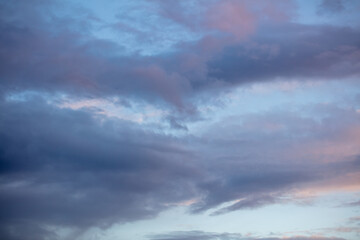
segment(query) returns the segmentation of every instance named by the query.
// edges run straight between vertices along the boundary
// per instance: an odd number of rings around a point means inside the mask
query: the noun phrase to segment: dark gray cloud
[[[247,40],[238,43],[206,34],[197,41],[179,43],[171,53],[152,56],[130,55],[117,55],[124,47],[118,42],[98,39],[92,34],[95,24],[93,13],[82,9],[63,6],[60,2],[50,2],[36,1],[33,5],[22,1],[1,3],[0,32],[0,74],[2,78],[2,91],[15,90],[38,90],[52,92],[65,92],[78,96],[131,96],[147,101],[169,106],[188,113],[194,113],[197,98],[200,89],[209,96],[215,93],[208,89],[221,88],[225,86],[282,78],[295,78],[308,79],[314,78],[331,79],[342,77],[358,76],[360,70],[358,65],[360,53],[358,40],[360,36],[359,30],[350,28],[294,24],[286,22],[273,24],[263,23]],[[54,14],[54,8],[68,11],[74,16]]]
[[[190,86],[186,79],[176,72],[170,72],[157,63],[159,61],[151,57],[136,56],[115,56],[114,52],[121,51],[122,46],[114,42],[96,39],[89,30],[92,26],[92,21],[88,20],[88,13],[81,12],[77,15],[86,17],[68,19],[68,16],[53,16],[51,3],[46,4],[40,1],[35,4],[27,4],[24,0],[15,3],[5,2],[1,4],[0,30],[1,34],[0,41],[0,60],[1,64],[0,71],[2,79],[2,88],[10,90],[42,90],[50,92],[66,92],[70,94],[88,96],[120,95],[133,96],[149,101],[164,100],[180,108],[182,107],[182,95]],[[26,14],[22,14],[22,8]],[[85,28],[82,24],[87,24]]]
[[[341,145],[337,137],[342,136],[348,127],[358,128],[359,116],[355,111],[341,108],[312,107],[318,114],[328,116],[320,121],[288,111],[242,116],[217,123],[201,136],[176,137],[144,128],[139,124],[109,118],[102,121],[96,120],[96,112],[88,109],[72,110],[58,107],[46,102],[46,97],[21,100],[9,100],[10,94],[34,91],[49,95],[53,93],[65,93],[70,97],[85,98],[119,96],[123,99],[132,98],[170,110],[170,115],[163,117],[173,129],[189,130],[183,122],[203,120],[196,109],[198,103],[211,101],[212,96],[234,85],[285,78],[313,79],[318,78],[329,80],[359,76],[360,68],[359,30],[351,28],[294,24],[287,22],[266,23],[261,20],[261,27],[241,41],[200,30],[204,26],[191,24],[191,20],[173,10],[173,5],[166,4],[159,10],[163,16],[170,16],[174,22],[184,22],[191,30],[202,32],[197,40],[178,43],[171,52],[150,56],[117,54],[125,49],[120,42],[98,39],[92,32],[99,21],[91,12],[71,5],[66,6],[60,1],[4,1],[0,3],[0,231],[0,238],[8,240],[56,239],[56,234],[47,227],[73,227],[83,230],[93,226],[106,227],[114,223],[122,223],[154,217],[160,212],[180,202],[192,199],[200,199],[190,207],[193,213],[216,209],[221,204],[236,201],[227,207],[215,210],[212,215],[243,209],[251,209],[289,200],[287,195],[293,191],[359,172],[359,156],[345,156],[340,163],[321,161],[311,154],[303,155],[309,147],[304,144],[325,140]],[[240,235],[191,232],[158,236],[153,239],[239,239]],[[145,31],[137,40],[152,38]],[[118,103],[131,107],[131,103],[125,102]]]
[[[202,149],[203,157],[207,159],[206,169],[211,175],[199,184],[199,189],[204,193],[204,197],[192,206],[194,212],[202,212],[217,207],[224,202],[237,201],[228,206],[214,212],[215,215],[241,209],[251,209],[274,203],[283,203],[290,200],[287,193],[303,188],[309,187],[317,182],[326,181],[341,176],[345,176],[351,172],[355,174],[359,172],[360,164],[358,156],[341,156],[342,161],[329,163],[319,161],[322,159],[326,160],[331,159],[331,155],[326,154],[327,148],[320,150],[319,142],[326,141],[333,142],[334,147],[342,143],[337,140],[348,128],[357,129],[359,116],[355,112],[338,109],[321,109],[321,107],[314,107],[315,111],[331,114],[330,117],[325,117],[320,123],[314,119],[283,112],[249,116],[243,116],[236,118],[232,118],[228,121],[222,121],[220,128],[209,128],[213,130],[204,135],[202,140],[207,147]],[[338,116],[344,116],[340,122]],[[343,146],[350,146],[346,141]],[[347,141],[352,142],[351,136]],[[267,126],[272,127],[268,131]],[[317,154],[313,155],[315,150]]]
[[[191,199],[200,199],[190,207],[193,213],[215,210],[211,215],[222,214],[236,210],[257,208],[271,204],[290,201],[289,193],[316,183],[329,180],[359,172],[360,165],[358,156],[346,158],[340,162],[324,163],[318,161],[318,156],[307,155],[307,160],[292,147],[309,142],[325,139],[336,142],[337,138],[346,128],[359,126],[358,115],[350,110],[314,107],[319,112],[323,111],[328,116],[320,123],[310,118],[302,117],[285,112],[260,115],[242,116],[242,126],[236,126],[238,120],[225,121],[200,137],[191,137],[177,138],[142,129],[139,125],[121,120],[111,119],[101,122],[88,111],[63,109],[47,104],[44,99],[35,97],[24,100],[2,100],[0,106],[0,171],[1,175],[0,190],[0,232],[5,239],[29,239],[33,236],[53,234],[46,226],[70,226],[85,230],[92,226],[108,227],[113,223],[121,223],[154,217],[160,212],[177,203]],[[287,126],[270,132],[263,128],[266,123]],[[229,206],[221,209],[216,209],[219,205],[237,200]],[[29,237],[25,236],[28,230],[35,233]],[[308,151],[306,146],[298,150],[304,152]],[[338,121],[340,115],[342,120]]]
[[[254,36],[252,41],[236,46],[226,47],[223,52],[209,61],[209,75],[221,81],[235,83],[247,83],[257,81],[273,80],[277,78],[300,79],[311,79],[315,78],[326,79],[335,79],[341,77],[345,77],[358,76],[360,70],[358,64],[360,53],[360,46],[358,40],[360,36],[360,32],[351,28],[347,28],[320,26],[305,26],[295,24],[291,25],[287,25],[271,27],[267,26],[260,30],[258,36]]]
[[[24,240],[22,239],[31,240],[53,239],[55,240],[59,239],[57,235],[51,231],[38,224],[31,221],[19,221],[9,222],[5,224],[2,224],[0,228],[0,237],[5,240]]]
[[[86,228],[90,226],[106,226],[115,222],[123,222],[155,216],[158,212],[167,208],[169,204],[187,199],[193,196],[193,181],[200,176],[197,170],[191,165],[192,153],[184,149],[180,141],[140,130],[130,123],[110,120],[99,125],[88,112],[60,109],[48,105],[40,99],[27,102],[1,102],[0,141],[0,161],[1,183],[0,206],[1,210],[0,223],[2,232],[12,233],[12,229],[34,226],[39,230],[50,225]],[[27,239],[24,235],[18,238]]]
[[[1,184],[0,205],[1,211],[0,222],[1,234],[7,239],[30,239],[35,236],[45,236],[53,234],[46,226],[69,226],[84,229],[93,226],[108,226],[116,222],[124,222],[153,217],[173,204],[190,199],[202,197],[192,207],[193,212],[200,212],[214,208],[223,203],[239,200],[228,207],[215,211],[214,215],[242,209],[250,209],[285,201],[283,196],[292,191],[319,181],[357,172],[360,166],[358,158],[352,159],[337,163],[319,163],[313,162],[296,163],[296,159],[282,158],[281,154],[293,144],[321,137],[337,136],[336,131],[340,131],[344,126],[331,121],[332,117],[316,128],[308,127],[305,132],[301,126],[310,125],[300,123],[310,120],[292,117],[292,126],[282,132],[267,133],[255,128],[246,132],[232,132],[229,139],[226,123],[221,135],[211,137],[211,133],[205,134],[202,139],[192,137],[183,139],[179,139],[154,133],[148,130],[142,130],[137,124],[111,119],[101,123],[87,111],[63,109],[47,104],[43,98],[33,98],[26,101],[8,101],[3,99],[0,105],[0,162]],[[280,116],[264,116],[264,121],[288,121],[284,113]],[[304,134],[298,136],[289,143],[287,134],[296,134],[296,128]],[[335,133],[327,132],[328,136],[322,136],[330,125]],[[343,118],[351,119],[351,115],[342,114]],[[357,122],[343,121],[348,126]],[[26,237],[28,231],[34,231],[33,235]],[[263,153],[256,151],[260,145]],[[253,122],[254,118],[249,116],[249,121]],[[259,125],[262,118],[258,116]]]
[[[341,12],[345,10],[344,1],[342,0],[322,0],[321,4],[318,7],[318,14],[332,14]]]
[[[211,240],[280,240],[284,238],[272,237],[268,237],[262,238],[256,237],[242,236],[241,234],[231,233],[216,233],[197,231],[185,231],[183,232],[174,232],[166,234],[162,234],[151,236],[149,236],[149,239],[154,240]],[[313,237],[299,236],[294,237],[288,237],[285,239],[294,240],[344,240],[343,238],[329,237]]]

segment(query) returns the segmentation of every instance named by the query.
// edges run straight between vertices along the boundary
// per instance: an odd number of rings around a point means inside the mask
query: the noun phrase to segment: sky
[[[0,0],[0,239],[8,240],[356,240],[360,238],[360,0],[128,0],[22,0],[12,1]]]

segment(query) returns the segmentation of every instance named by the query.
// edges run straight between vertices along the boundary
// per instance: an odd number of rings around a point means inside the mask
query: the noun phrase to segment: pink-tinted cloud
[[[256,16],[250,12],[245,2],[239,1],[220,1],[209,8],[206,15],[207,19],[207,26],[213,29],[232,34],[238,39],[242,38],[249,35],[255,31],[256,23]]]
[[[277,1],[249,1],[223,0],[217,2],[209,7],[206,13],[206,25],[211,29],[213,29],[233,35],[238,40],[245,38],[254,33],[257,29],[258,25],[268,21],[270,22],[274,21],[277,22],[290,20],[295,7],[291,1],[275,0]]]

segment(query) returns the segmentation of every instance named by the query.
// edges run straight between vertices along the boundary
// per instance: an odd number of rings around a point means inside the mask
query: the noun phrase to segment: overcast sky
[[[7,240],[281,240],[356,240],[360,237],[360,0],[106,0],[1,0],[0,5],[0,239]]]

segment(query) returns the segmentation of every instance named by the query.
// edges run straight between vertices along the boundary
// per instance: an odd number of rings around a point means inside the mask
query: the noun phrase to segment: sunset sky
[[[62,0],[0,0],[0,240],[282,240],[360,240],[360,0]]]

